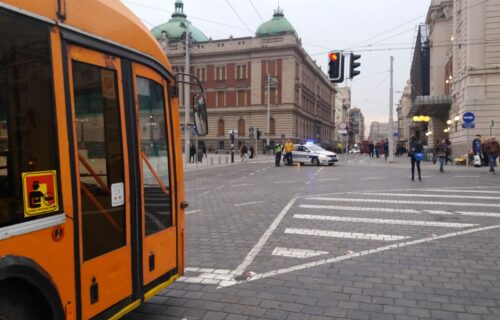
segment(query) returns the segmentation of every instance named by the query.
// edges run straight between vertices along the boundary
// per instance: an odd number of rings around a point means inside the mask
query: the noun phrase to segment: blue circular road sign
[[[470,112],[467,112],[463,114],[463,121],[466,123],[473,123],[475,119],[475,117],[474,113]]]

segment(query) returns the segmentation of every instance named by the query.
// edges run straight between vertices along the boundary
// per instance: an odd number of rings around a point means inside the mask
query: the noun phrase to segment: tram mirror
[[[208,118],[206,108],[206,103],[205,96],[200,93],[194,95],[193,100],[193,112],[196,129],[199,136],[204,136],[208,134]]]

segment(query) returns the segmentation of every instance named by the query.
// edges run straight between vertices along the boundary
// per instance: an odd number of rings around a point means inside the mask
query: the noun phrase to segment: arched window
[[[223,119],[219,119],[218,124],[218,136],[224,136],[225,134],[225,124]]]
[[[274,118],[270,118],[270,130],[269,134],[272,136],[276,135],[275,134],[275,120]]]
[[[245,123],[244,119],[239,119],[238,122],[238,136],[242,137],[245,136]]]

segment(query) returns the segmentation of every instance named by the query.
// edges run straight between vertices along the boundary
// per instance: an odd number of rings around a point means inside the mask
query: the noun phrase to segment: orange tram
[[[187,205],[184,199],[178,104],[178,80],[160,46],[138,19],[119,0],[1,0],[0,8],[0,320],[98,319],[118,319],[157,293],[184,273],[184,211]],[[193,95],[194,115],[200,135],[207,134],[205,100],[202,92]]]

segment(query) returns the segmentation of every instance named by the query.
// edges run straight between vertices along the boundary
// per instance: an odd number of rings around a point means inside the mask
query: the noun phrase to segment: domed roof
[[[193,42],[199,42],[208,41],[207,36],[201,31],[197,28],[192,25],[187,19],[187,15],[183,11],[183,4],[182,0],[176,0],[175,5],[175,11],[172,15],[169,21],[163,24],[154,27],[151,31],[155,37],[158,40],[164,37],[174,41],[183,39],[183,36],[185,32],[185,25],[189,25],[189,29]]]
[[[256,36],[260,37],[282,35],[282,34],[291,33],[296,34],[295,30],[291,24],[284,16],[282,9],[278,8],[275,12],[272,19],[260,25],[257,30]]]

